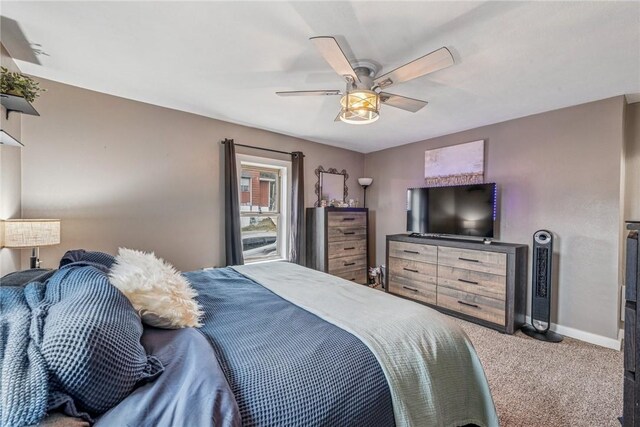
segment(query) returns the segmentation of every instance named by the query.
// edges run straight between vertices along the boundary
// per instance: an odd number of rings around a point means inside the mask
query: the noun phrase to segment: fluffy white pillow
[[[201,308],[195,300],[196,292],[187,280],[172,266],[153,254],[124,248],[120,248],[118,254],[109,274],[110,282],[126,296],[140,315],[144,323],[160,328],[169,329],[201,326],[200,319],[203,313]]]

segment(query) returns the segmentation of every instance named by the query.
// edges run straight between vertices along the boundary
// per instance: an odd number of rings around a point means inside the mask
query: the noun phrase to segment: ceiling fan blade
[[[385,88],[395,84],[405,82],[450,66],[454,64],[454,59],[450,52],[445,46],[441,48],[400,67],[375,79],[374,82],[381,88]]]
[[[359,80],[349,61],[340,47],[337,41],[334,37],[326,36],[311,37],[310,40],[311,40],[324,58],[335,71],[341,76],[351,76],[354,82]]]
[[[281,96],[322,96],[341,95],[341,90],[311,90],[309,91],[282,91],[276,92],[276,95]]]
[[[415,113],[421,109],[428,104],[426,101],[419,100],[402,96],[384,92],[380,92],[380,100],[383,104],[387,105],[408,111]]]
[[[334,122],[341,122],[342,120],[341,121],[340,117],[342,113],[341,111],[340,113],[337,113],[339,114],[335,117]]]

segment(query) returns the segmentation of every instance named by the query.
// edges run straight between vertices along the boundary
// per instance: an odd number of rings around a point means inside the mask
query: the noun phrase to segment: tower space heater
[[[552,233],[546,230],[537,230],[533,236],[532,290],[531,307],[531,325],[525,325],[521,330],[528,336],[544,341],[557,343],[563,341],[563,336],[549,330],[550,322],[552,287],[553,236]]]

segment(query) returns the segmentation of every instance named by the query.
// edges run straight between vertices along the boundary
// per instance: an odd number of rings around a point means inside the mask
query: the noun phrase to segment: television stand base
[[[445,236],[443,234],[429,233],[415,233],[415,232],[410,234],[410,237],[421,237],[440,238]]]
[[[494,240],[490,238],[485,238],[477,236],[453,235],[449,234],[427,233],[419,233],[413,232],[409,234],[409,237],[427,238],[446,239],[454,240],[473,241],[482,241],[486,245],[490,245]]]

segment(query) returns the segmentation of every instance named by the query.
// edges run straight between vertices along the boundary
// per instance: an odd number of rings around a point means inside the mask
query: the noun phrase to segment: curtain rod
[[[286,152],[284,151],[267,148],[260,147],[242,144],[236,143],[233,144],[236,146],[248,148],[266,151],[282,154],[288,155],[292,155],[295,153],[290,152]],[[221,144],[225,144],[227,140],[227,139],[221,141]],[[305,157],[303,153],[302,155],[304,157]]]

